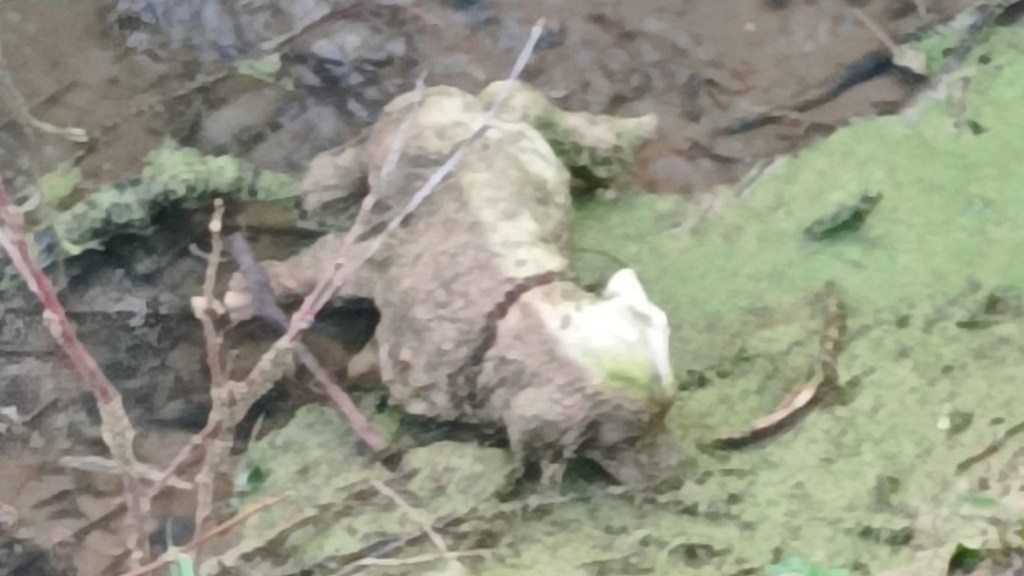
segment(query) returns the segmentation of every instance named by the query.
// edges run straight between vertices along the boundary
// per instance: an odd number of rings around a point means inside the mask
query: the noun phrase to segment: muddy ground
[[[642,152],[636,173],[652,193],[688,195],[736,181],[758,161],[802,148],[854,118],[893,112],[912,94],[918,83],[888,66],[880,40],[850,11],[858,6],[893,37],[904,37],[973,4],[967,0],[769,1],[716,2],[692,0],[621,2],[580,0],[372,2],[227,2],[6,0],[0,4],[0,47],[3,53],[0,105],[0,169],[9,190],[17,194],[66,161],[78,166],[86,183],[116,182],[139,171],[144,155],[167,137],[210,153],[231,153],[269,169],[300,175],[314,154],[359,136],[391,96],[409,90],[423,71],[429,82],[475,90],[506,74],[536,18],[546,17],[547,29],[523,76],[565,108],[626,115],[657,112],[662,122],[659,138]],[[34,315],[13,312],[32,309],[26,302],[0,302],[0,502],[16,520],[11,529],[26,549],[20,554],[9,543],[0,553],[0,569],[23,575],[47,573],[33,562],[73,563],[82,575],[118,574],[124,558],[124,540],[117,534],[119,485],[114,477],[59,465],[60,457],[104,454],[91,404]],[[89,262],[91,272],[71,287],[67,301],[83,337],[122,392],[142,433],[143,453],[162,464],[204,420],[205,375],[199,329],[188,313],[187,302],[201,281],[202,263],[188,256],[189,235],[163,233],[146,240],[129,241]],[[872,78],[814,106],[802,106],[835,85],[857,63],[875,62]],[[280,55],[274,82],[235,72],[238,60]],[[78,127],[89,136],[87,144],[27,127],[26,114],[58,127]],[[191,509],[191,499],[173,491],[157,505],[157,516]],[[789,111],[776,122],[731,134],[744,120],[769,110]],[[292,395],[289,403],[267,404],[271,415],[283,415],[313,395]],[[169,217],[172,231],[202,232],[195,222],[181,215]],[[256,333],[253,348],[270,336]]]

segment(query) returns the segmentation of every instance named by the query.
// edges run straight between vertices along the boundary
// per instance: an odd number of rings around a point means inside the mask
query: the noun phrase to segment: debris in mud
[[[70,562],[70,558],[62,558],[53,552],[39,548],[31,542],[7,536],[0,531],[0,572],[6,576],[71,576],[77,573]]]
[[[746,431],[721,435],[715,439],[714,444],[723,448],[741,448],[762,440],[790,426],[816,403],[820,401],[826,389],[838,386],[838,377],[837,362],[846,321],[844,306],[839,297],[835,284],[828,281],[822,292],[824,300],[824,316],[818,355],[812,368],[813,374],[809,381],[797,385],[772,413],[756,420]]]
[[[959,462],[956,467],[957,473],[962,473],[993,455],[1003,447],[1010,440],[1024,432],[1024,422],[1019,422],[1007,428],[1007,429],[994,441]]]
[[[977,294],[968,295],[966,301],[958,312],[957,326],[966,330],[977,330],[988,329],[1021,316],[1024,312],[1024,299],[1018,289],[1013,287],[1003,286]]]
[[[864,224],[871,213],[882,199],[883,195],[879,193],[875,194],[866,193],[854,204],[841,207],[834,212],[815,221],[804,230],[804,234],[807,238],[817,241],[830,240],[859,230]]]

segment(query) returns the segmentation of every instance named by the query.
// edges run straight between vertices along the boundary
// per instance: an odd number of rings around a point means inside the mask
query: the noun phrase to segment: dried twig
[[[296,355],[302,364],[307,368],[338,408],[357,435],[367,447],[377,454],[383,453],[388,447],[387,441],[380,435],[347,394],[317,360],[315,356],[300,340],[294,344]],[[229,239],[230,251],[246,281],[253,298],[253,308],[255,315],[264,319],[280,330],[285,331],[288,327],[288,318],[285,312],[279,307],[274,299],[268,275],[256,260],[248,243],[240,233],[235,233]]]
[[[450,552],[445,554],[426,554],[402,558],[365,558],[352,564],[352,566],[404,566],[431,562],[442,559],[456,559],[462,557],[469,557],[490,556],[494,552],[490,550],[469,550],[467,551]]]
[[[331,570],[334,576],[345,576],[361,572],[363,567],[375,565],[398,565],[415,562],[418,557],[387,560],[387,556],[422,542],[427,533],[421,529],[403,536],[389,535],[366,545],[358,552],[346,555],[340,566],[332,566]],[[524,500],[505,503],[480,505],[457,515],[440,519],[430,526],[436,532],[445,531],[463,526],[469,522],[478,521],[506,514],[521,514],[531,510],[590,498],[590,496],[578,495],[536,496]],[[491,552],[485,550],[477,551],[449,552],[450,556],[482,555]],[[309,568],[315,572],[321,564]],[[436,559],[437,555],[432,555],[431,559]],[[326,565],[330,564],[329,558]]]
[[[202,324],[207,363],[210,375],[211,409],[204,432],[209,428],[210,436],[200,436],[205,440],[206,454],[200,471],[195,478],[197,489],[197,504],[195,514],[195,527],[197,533],[202,531],[206,520],[212,512],[213,488],[216,471],[228,449],[220,435],[227,429],[233,429],[235,422],[230,422],[230,428],[224,426],[224,412],[230,409],[218,399],[227,383],[221,356],[222,335],[215,325],[211,307],[218,305],[214,297],[216,278],[223,251],[223,242],[221,234],[224,208],[223,201],[218,198],[214,204],[214,209],[209,226],[211,241],[211,249],[208,257],[202,297],[192,301],[193,312]]]
[[[286,493],[251,504],[245,508],[233,517],[217,526],[208,532],[196,537],[186,545],[169,550],[156,559],[146,564],[121,575],[122,576],[143,576],[175,561],[176,557],[183,552],[197,550],[199,546],[229,531],[252,516],[271,506],[276,505],[290,496]]]
[[[924,53],[912,46],[900,45],[860,8],[853,8],[853,12],[858,18],[886,48],[890,54],[894,64],[922,76],[927,74],[927,59]]]
[[[263,52],[270,53],[277,51],[282,47],[300,36],[333,21],[351,16],[362,7],[360,3],[355,3],[338,8],[334,8],[321,15],[314,16],[299,24],[292,30],[282,35],[266,41],[260,44],[260,48]]]
[[[95,473],[110,474],[120,474],[120,469],[115,461],[97,456],[64,456],[57,460],[59,464],[66,467]],[[190,490],[194,488],[192,484],[172,474],[166,474],[166,470],[162,472],[148,468],[139,469],[140,476],[148,481],[164,486],[170,486],[177,489]]]
[[[441,167],[431,175],[403,209],[374,240],[368,255],[363,258],[368,259],[383,243],[385,237],[399,227],[410,214],[417,209],[458,164],[467,152],[471,144],[483,136],[490,127],[498,112],[510,96],[514,87],[513,83],[522,73],[543,30],[545,21],[541,18],[532,28],[530,37],[518,57],[508,78],[508,82],[482,118],[479,125],[469,137],[460,144]]]
[[[59,343],[75,369],[91,390],[96,400],[101,418],[101,434],[120,470],[128,513],[128,544],[133,564],[137,565],[147,553],[148,544],[143,513],[140,471],[143,467],[134,454],[135,431],[127,414],[120,394],[102,371],[95,359],[77,336],[74,328],[70,322],[50,280],[40,267],[28,243],[22,216],[7,193],[0,174],[0,244],[6,251],[20,274],[44,307],[43,320],[51,334]]]
[[[408,516],[415,522],[428,537],[442,555],[447,556],[450,554],[447,545],[441,536],[433,529],[431,520],[424,517],[422,511],[415,509],[403,498],[395,491],[382,482],[376,479],[370,479],[370,482],[376,490],[390,499]]]
[[[44,307],[44,322],[51,333],[63,346],[75,369],[90,387],[99,403],[106,404],[120,400],[119,393],[99,367],[95,360],[78,339],[53,288],[52,283],[38,265],[26,237],[22,215],[17,211],[0,178],[0,242],[30,289],[39,299]]]
[[[206,451],[202,469],[195,479],[197,491],[196,525],[199,532],[212,509],[214,470],[221,463],[224,451],[219,433],[225,429],[215,402],[204,429],[191,437],[189,443],[178,452],[167,467],[154,479],[154,483],[144,495],[143,502],[145,506],[160,493],[189,458],[196,448],[205,447]],[[226,381],[226,372],[221,356],[222,335],[216,327],[210,307],[219,304],[214,296],[217,273],[223,252],[223,243],[221,235],[224,207],[223,201],[219,198],[214,200],[214,209],[208,228],[211,235],[211,252],[205,256],[207,260],[202,296],[192,300],[193,312],[202,325],[208,366],[210,374],[211,395],[224,386]]]
[[[742,198],[750,188],[760,177],[770,164],[769,160],[762,159],[755,162],[751,168],[747,170],[738,182],[730,186],[719,186],[708,193],[699,195],[695,200],[697,204],[694,210],[690,211],[679,227],[680,235],[682,239],[681,250],[696,237],[696,231],[715,215],[737,200]]]
[[[3,56],[2,47],[0,47],[0,84],[5,84],[9,87],[8,94],[16,119],[24,125],[46,133],[59,136],[76,143],[85,143],[89,141],[88,135],[84,129],[76,127],[62,128],[36,118],[32,113],[29,106],[14,85],[9,75],[6,71],[6,64]]]
[[[890,53],[894,55],[899,51],[900,47],[892,37],[876,22],[860,8],[853,8],[852,11],[861,22],[886,48]]]
[[[216,278],[223,252],[223,242],[221,234],[223,224],[224,204],[222,199],[218,198],[214,202],[214,209],[209,226],[211,242],[211,249],[208,255],[203,288],[202,302],[193,301],[194,311],[202,323],[208,368],[210,373],[211,385],[221,385],[225,380],[225,375],[221,358],[221,347],[223,339],[213,322],[209,307],[215,307],[215,313],[218,302],[215,297]]]
[[[1010,439],[1024,432],[1024,420],[1005,430],[998,438],[970,456],[962,460],[957,464],[956,469],[957,473],[963,473],[973,466],[998,452]]]
[[[415,101],[413,109],[403,120],[397,131],[390,149],[380,169],[380,179],[382,183],[386,182],[394,168],[396,167],[403,151],[410,132],[412,124],[420,108],[422,101],[422,97],[425,87],[426,71],[417,80],[414,91]]]
[[[167,485],[173,486],[172,481],[176,473],[185,463],[195,449],[205,445],[213,438],[219,429],[218,423],[209,421],[205,428],[198,433],[192,436],[188,444],[181,449],[167,466],[157,477],[153,478],[153,484],[144,497],[151,499],[155,498]]]
[[[722,448],[737,448],[744,447],[764,439],[788,427],[805,414],[820,398],[820,392],[825,388],[837,385],[838,378],[837,363],[840,343],[845,324],[843,309],[833,282],[829,282],[825,285],[824,294],[826,306],[818,356],[814,368],[814,376],[807,382],[798,384],[773,412],[754,421],[748,430],[722,435],[715,439],[714,444]]]

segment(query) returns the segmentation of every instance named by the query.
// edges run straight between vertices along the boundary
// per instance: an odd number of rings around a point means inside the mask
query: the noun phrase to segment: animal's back
[[[373,297],[382,314],[377,333],[382,377],[394,398],[409,412],[452,420],[489,421],[492,416],[474,408],[478,403],[473,367],[489,334],[493,334],[502,306],[530,279],[547,275],[558,276],[566,271],[571,209],[568,172],[539,133],[526,124],[498,121],[484,136],[472,144],[466,156],[369,263],[374,273]],[[465,134],[466,115],[459,116],[459,126],[446,127],[425,102],[410,127],[409,142],[420,142],[406,149],[386,181],[376,191],[383,206],[395,210],[405,205],[460,141],[454,137],[447,147],[440,145],[446,136]],[[412,105],[407,103],[390,111],[389,130],[376,133],[369,169],[371,174],[390,161],[383,142],[399,130]],[[420,135],[422,129],[439,135],[431,139]],[[382,208],[383,220],[394,217]]]

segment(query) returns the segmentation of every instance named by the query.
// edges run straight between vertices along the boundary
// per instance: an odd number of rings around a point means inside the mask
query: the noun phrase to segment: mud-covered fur
[[[376,333],[380,374],[393,399],[410,413],[453,421],[493,424],[506,427],[513,450],[523,457],[556,463],[582,450],[625,481],[639,478],[633,459],[623,456],[659,430],[673,396],[660,344],[645,345],[653,321],[668,339],[663,317],[654,319],[637,281],[638,299],[590,294],[568,280],[571,220],[570,169],[596,167],[594,173],[608,174],[610,166],[627,165],[636,147],[653,133],[654,117],[627,119],[561,112],[534,90],[517,84],[511,101],[486,133],[473,144],[454,171],[351,279],[339,297],[372,297],[382,315]],[[355,165],[368,180],[370,190],[356,234],[366,240],[395,216],[458,144],[474,131],[503,82],[494,84],[478,97],[446,86],[400,96],[388,106],[361,150],[340,152],[334,166]],[[601,356],[571,337],[574,322],[592,324],[612,338],[621,337],[631,363],[649,357],[638,381],[626,386],[606,379]],[[317,277],[317,261],[326,264],[341,242],[342,235],[323,238],[307,254],[267,266],[278,294],[307,291]],[[385,178],[380,175],[394,157],[396,134],[407,129],[399,161]],[[352,173],[337,174],[337,182],[353,182]]]

